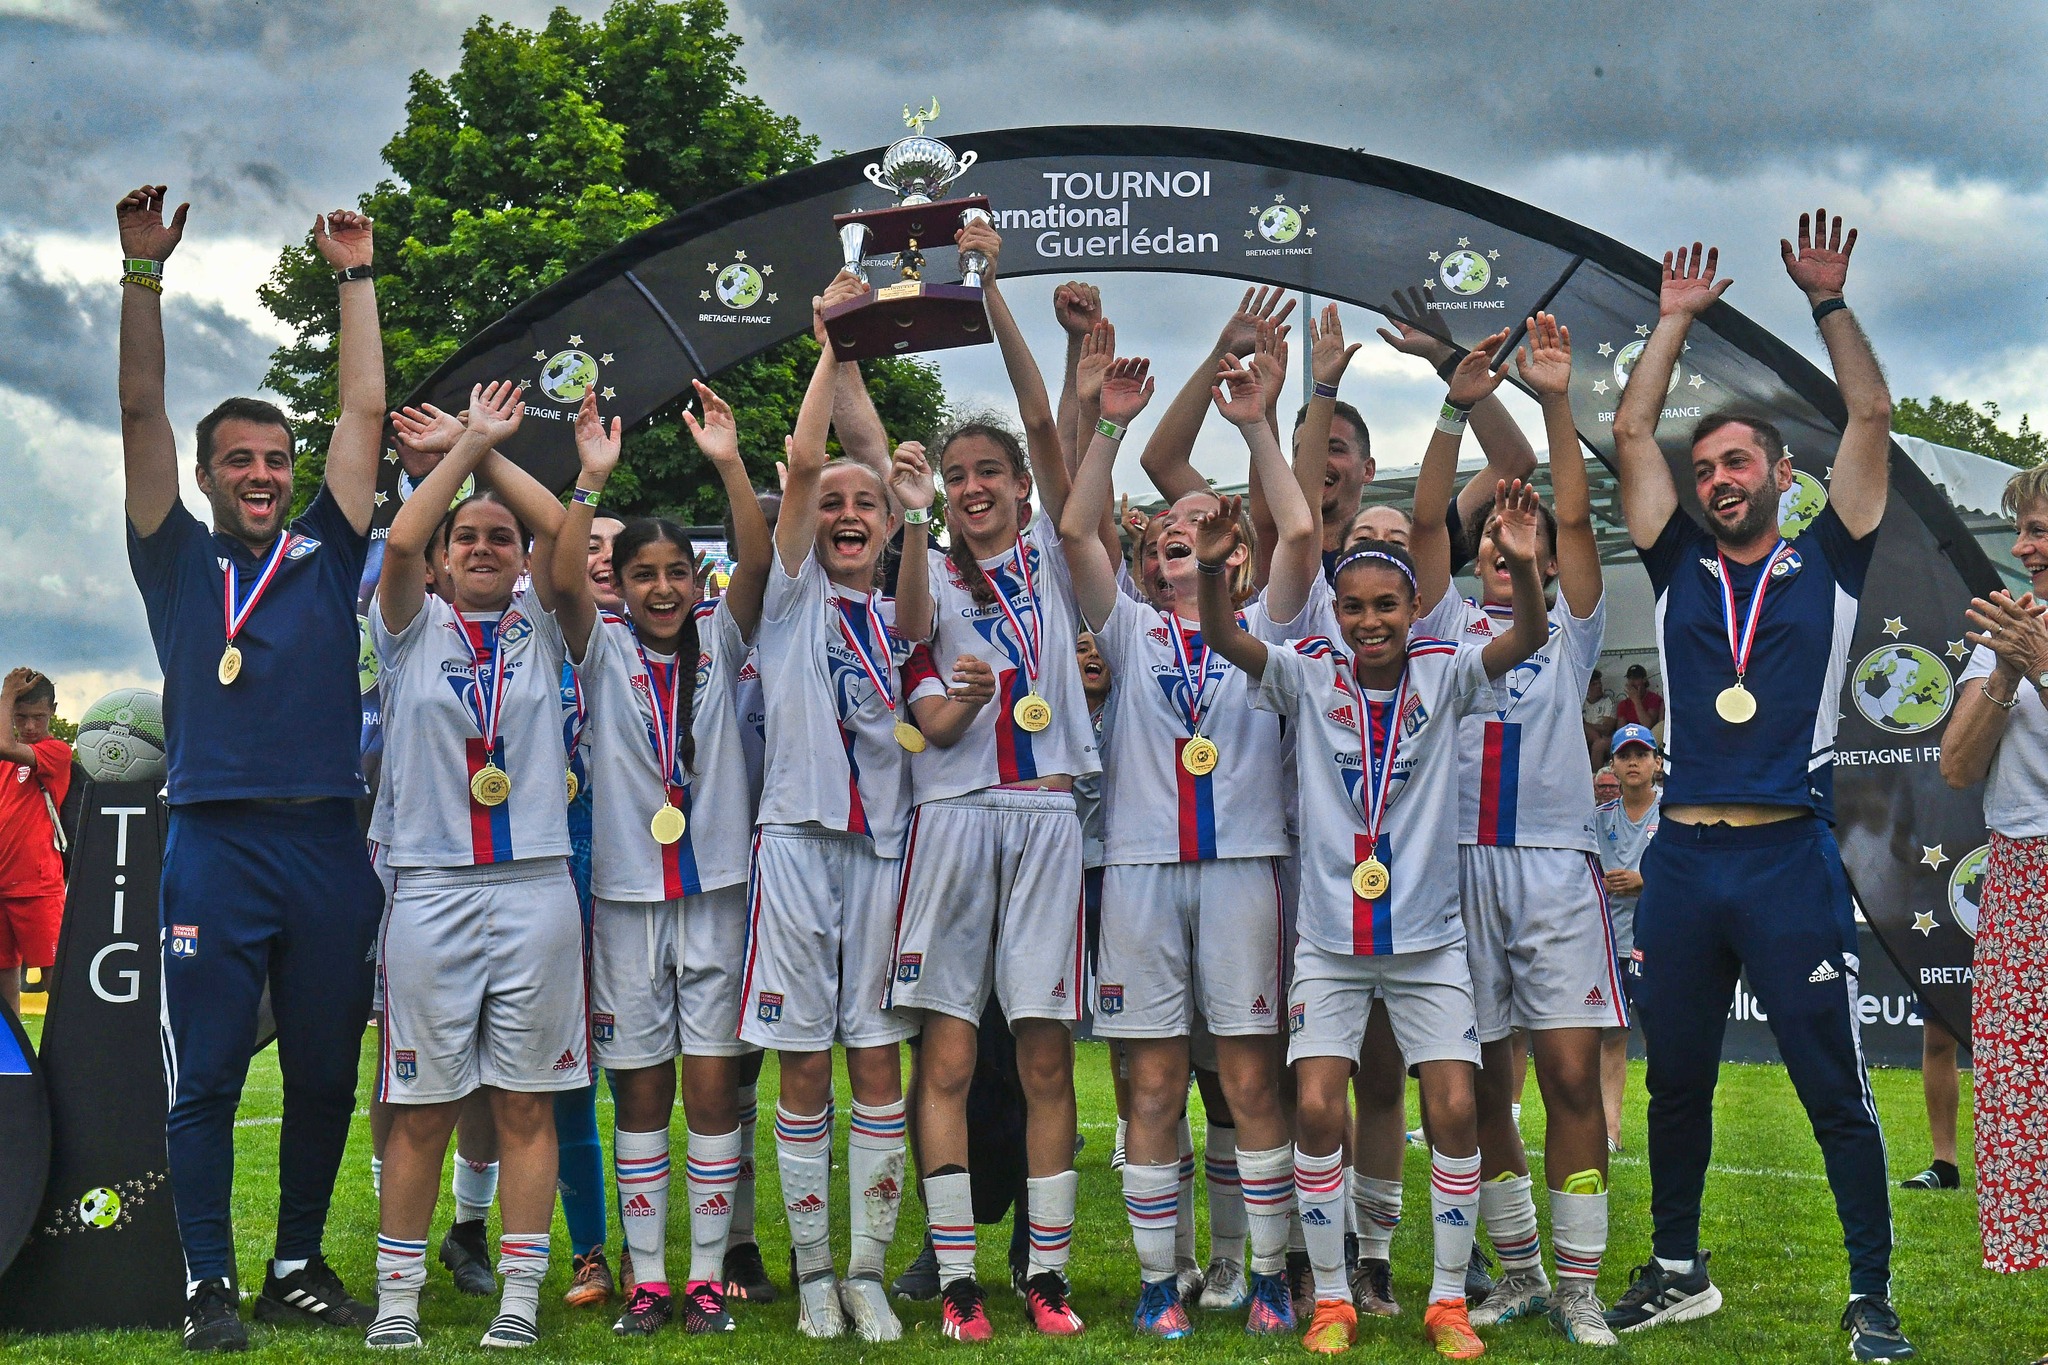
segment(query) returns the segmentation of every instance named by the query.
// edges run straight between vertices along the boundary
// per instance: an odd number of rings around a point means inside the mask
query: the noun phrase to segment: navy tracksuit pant
[[[1754,827],[1692,826],[1665,820],[1643,858],[1644,888],[1636,910],[1635,939],[1641,975],[1634,994],[1647,1049],[1648,1131],[1655,1255],[1676,1261],[1697,1256],[1702,1192],[1712,1148],[1712,1107],[1723,1037],[1739,970],[1745,971],[1819,1142],[1849,1257],[1852,1294],[1888,1295],[1892,1240],[1885,1149],[1856,1029],[1856,935],[1848,886],[1832,830],[1816,817]]]
[[[276,1257],[295,1260],[316,1255],[354,1109],[360,1047],[368,1016],[372,979],[370,960],[383,898],[348,800],[303,802],[214,802],[172,807],[162,878],[165,1050],[174,1092],[167,1128],[170,1173],[189,1279],[235,1278],[230,1211],[234,1155],[234,1120],[255,1041],[261,992],[269,984],[283,1081]]]

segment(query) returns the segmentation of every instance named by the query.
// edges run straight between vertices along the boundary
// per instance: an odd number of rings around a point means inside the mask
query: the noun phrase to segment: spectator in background
[[[0,715],[10,722],[0,733],[0,759],[14,769],[0,776],[0,1001],[19,1014],[22,967],[46,969],[53,965],[64,900],[65,884],[57,810],[70,787],[72,756],[70,745],[49,733],[55,706],[55,689],[49,678],[27,667],[16,667],[0,684]]]
[[[1596,771],[1607,761],[1611,736],[1618,725],[1616,700],[1606,693],[1601,671],[1597,669],[1590,675],[1582,714],[1591,765]]]
[[[1595,777],[1596,817],[1602,872],[1607,894],[1619,976],[1634,1013],[1634,989],[1638,978],[1634,949],[1634,914],[1644,880],[1640,870],[1644,854],[1659,825],[1661,796],[1657,784],[1662,762],[1654,737],[1645,727],[1631,724],[1618,728],[1613,737],[1613,766]],[[1605,1029],[1602,1041],[1602,1088],[1610,1150],[1621,1151],[1621,1114],[1626,1081],[1627,1029]]]
[[[1597,804],[1603,805],[1620,799],[1622,792],[1621,784],[1612,767],[1601,767],[1594,775],[1594,792]]]
[[[1927,1168],[1900,1182],[1902,1189],[1919,1190],[1956,1189],[1960,1186],[1957,1150],[1959,1095],[1958,1041],[1932,1014],[1923,1014],[1923,1095],[1928,1117],[1932,1158]]]
[[[1651,688],[1646,668],[1640,664],[1630,664],[1625,673],[1625,692],[1615,705],[1615,715],[1620,725],[1638,725],[1653,731],[1662,724],[1665,712],[1664,701],[1661,695]]]

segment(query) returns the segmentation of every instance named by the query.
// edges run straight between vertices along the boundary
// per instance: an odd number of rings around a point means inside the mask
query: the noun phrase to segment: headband
[[[1361,549],[1350,552],[1338,561],[1332,574],[1333,578],[1355,562],[1366,559],[1379,559],[1396,568],[1410,584],[1411,592],[1418,591],[1415,575],[1412,569],[1399,558],[1378,550]]]

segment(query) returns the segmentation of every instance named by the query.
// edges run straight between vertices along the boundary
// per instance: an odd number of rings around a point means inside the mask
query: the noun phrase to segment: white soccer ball
[[[93,780],[101,782],[161,782],[168,776],[160,697],[156,692],[141,688],[124,688],[111,692],[94,703],[81,719],[74,749],[79,763]]]

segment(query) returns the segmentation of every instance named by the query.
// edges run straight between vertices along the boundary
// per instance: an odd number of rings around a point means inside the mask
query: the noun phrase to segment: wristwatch
[[[335,271],[334,276],[338,285],[354,281],[374,278],[374,269],[371,264],[365,263],[343,268]]]

